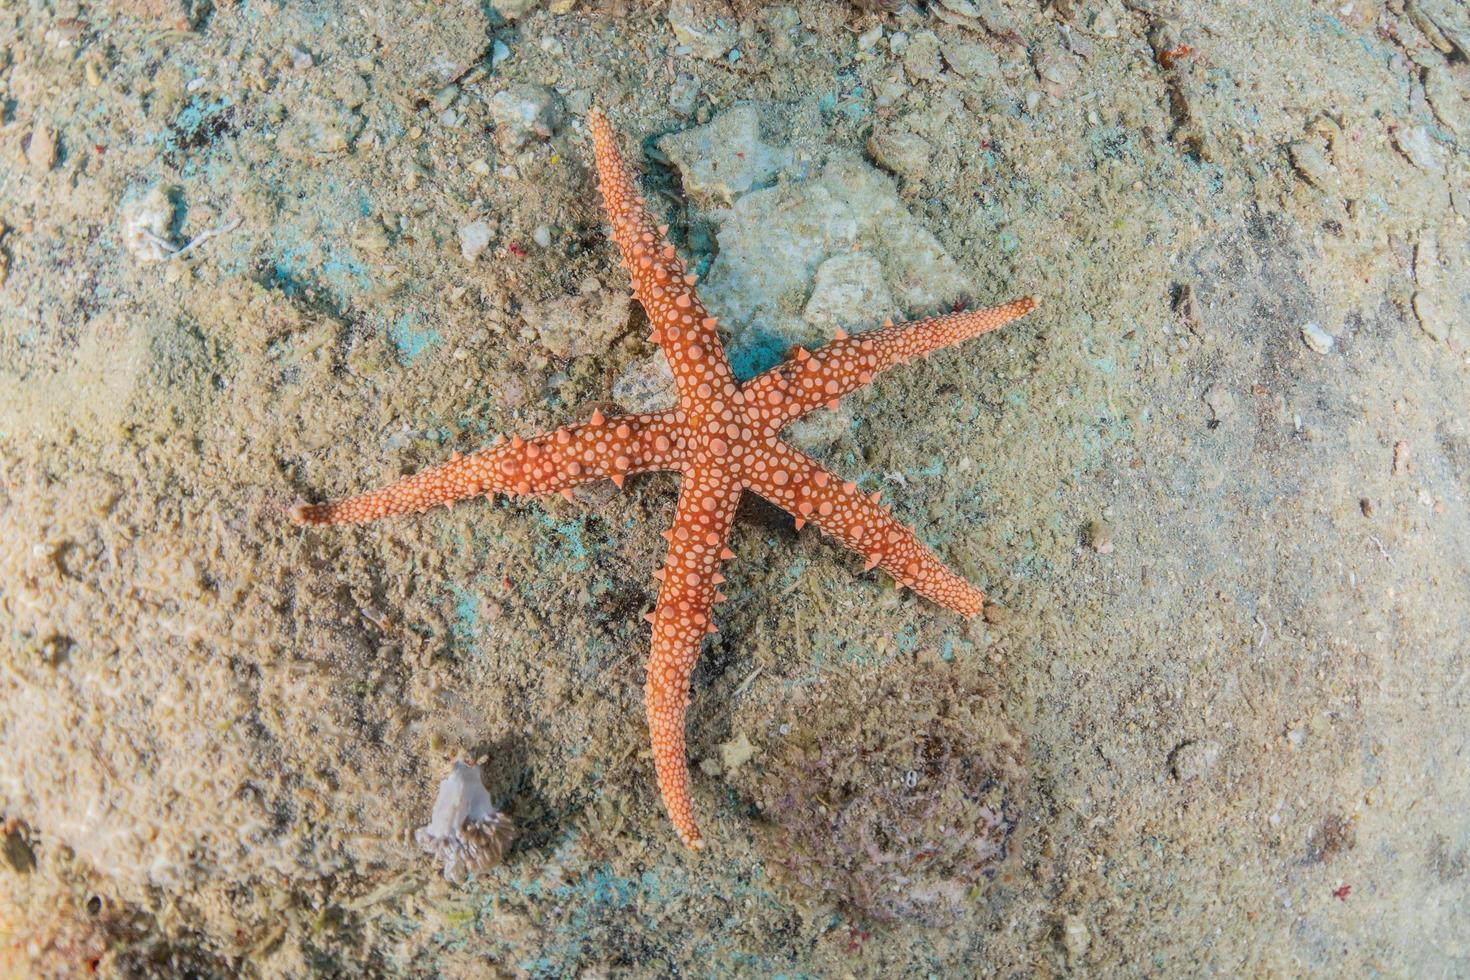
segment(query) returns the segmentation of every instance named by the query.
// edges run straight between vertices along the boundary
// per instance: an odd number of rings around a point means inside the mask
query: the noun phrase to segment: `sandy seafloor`
[[[23,2],[0,5],[0,462],[0,973],[21,976],[794,976],[1153,975],[1454,977],[1470,975],[1470,152],[1470,19],[1450,0],[1236,3],[984,0],[865,12],[845,4],[417,3]],[[284,518],[290,503],[366,489],[504,433],[532,433],[657,394],[658,361],[599,212],[583,112],[594,102],[607,110],[747,374],[832,331],[1033,293],[1041,308],[1004,331],[890,373],[792,436],[825,463],[872,491],[997,604],[974,624],[916,598],[770,507],[743,505],[717,625],[695,679],[688,737],[705,853],[680,848],[653,785],[641,706],[647,610],[676,494],[670,475],[581,490],[574,501],[482,501],[360,529],[300,530]],[[902,838],[912,820],[882,753],[934,722],[933,698],[958,690],[971,727],[953,738],[968,759],[1009,729],[1026,755],[1008,861],[960,884],[940,927],[866,887],[910,872],[848,861],[814,890],[781,869],[826,857],[800,850],[831,814],[771,805],[826,779]],[[454,758],[484,759],[487,787],[523,829],[506,863],[451,883],[413,841]],[[817,266],[842,255],[850,277],[818,286]],[[224,227],[183,256],[167,248]]]

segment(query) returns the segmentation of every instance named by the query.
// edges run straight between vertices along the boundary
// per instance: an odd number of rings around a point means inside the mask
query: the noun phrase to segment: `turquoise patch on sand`
[[[415,317],[411,314],[405,314],[389,327],[388,334],[390,340],[406,363],[411,363],[426,351],[440,341],[440,334],[433,329],[415,330],[413,324]]]

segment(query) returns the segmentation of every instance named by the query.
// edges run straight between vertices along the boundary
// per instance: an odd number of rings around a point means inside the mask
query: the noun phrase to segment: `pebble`
[[[298,47],[294,46],[288,49],[288,56],[294,68],[298,70],[305,70],[311,68],[315,63],[312,55],[308,52]]]
[[[482,218],[468,223],[460,228],[458,234],[462,256],[469,262],[474,262],[488,247],[496,232],[496,225]]]
[[[532,11],[540,2],[540,0],[492,0],[490,5],[494,12],[507,21],[513,21]]]
[[[532,234],[532,239],[535,244],[542,248],[549,248],[552,243],[552,233],[550,227],[542,223],[534,228]]]
[[[786,430],[785,437],[791,444],[808,453],[823,454],[851,430],[853,419],[850,403],[842,400],[836,410],[819,410],[802,417],[790,424]]]
[[[943,70],[943,63],[940,56],[940,43],[938,37],[931,31],[922,31],[913,36],[903,53],[903,62],[906,73],[913,79],[925,81],[933,81],[939,78]]]
[[[1330,353],[1335,345],[1336,338],[1324,330],[1314,322],[1308,322],[1301,327],[1302,338],[1308,347],[1320,355],[1325,355]]]
[[[355,246],[373,255],[381,255],[385,253],[391,244],[386,230],[381,222],[375,219],[365,219],[355,231],[353,242]]]
[[[32,173],[37,177],[41,177],[52,169],[57,159],[57,142],[55,133],[43,120],[35,124],[26,147],[26,159]]]
[[[685,52],[697,58],[711,61],[720,59],[734,46],[738,37],[735,24],[719,16],[720,7],[705,0],[671,0],[667,14],[667,19],[679,44]]]
[[[965,77],[997,77],[1000,73],[1000,62],[998,56],[986,45],[961,41],[955,41],[943,45],[943,58],[954,72]]]
[[[684,118],[692,117],[701,89],[701,83],[699,79],[689,75],[682,74],[677,76],[670,90],[669,101],[670,109],[678,115]]]
[[[1204,337],[1204,328],[1202,306],[1197,293],[1192,284],[1185,283],[1179,288],[1174,308],[1176,313],[1192,333],[1200,337]]]
[[[867,142],[867,150],[875,162],[884,169],[910,180],[920,180],[927,174],[934,150],[930,143],[918,135],[902,130],[882,130],[874,133]]]
[[[1175,748],[1169,758],[1169,770],[1179,782],[1189,782],[1205,776],[1216,766],[1223,751],[1219,743],[1210,740],[1200,741],[1192,740],[1183,743]]]
[[[1414,258],[1414,273],[1417,289],[1412,298],[1412,306],[1421,329],[1436,341],[1449,341],[1458,330],[1463,331],[1463,318],[1460,313],[1461,295],[1466,283],[1470,283],[1470,261],[1466,258],[1464,246],[1439,242],[1431,232],[1425,232],[1416,244]]]
[[[1331,190],[1336,184],[1336,170],[1328,160],[1325,150],[1325,144],[1319,139],[1309,139],[1294,142],[1289,145],[1288,152],[1294,168],[1308,183],[1322,190]]]
[[[1430,135],[1426,127],[1422,126],[1402,127],[1395,132],[1394,141],[1400,150],[1416,167],[1430,174],[1440,175],[1445,173],[1446,165],[1444,150]]]
[[[1470,134],[1470,93],[1465,84],[1457,80],[1446,65],[1440,64],[1428,69],[1425,74],[1424,86],[1425,94],[1435,113],[1448,129],[1458,135]]]
[[[1203,394],[1202,399],[1210,410],[1214,419],[1223,421],[1232,415],[1234,410],[1234,398],[1227,387],[1223,382],[1217,381]]]
[[[507,151],[517,151],[532,143],[547,140],[561,129],[562,115],[559,98],[553,90],[545,86],[529,84],[518,84],[495,94],[489,101],[489,110],[497,142]]]
[[[1403,476],[1408,475],[1412,468],[1410,444],[1405,440],[1399,440],[1393,445],[1392,472],[1394,476]]]
[[[1069,914],[1063,917],[1060,929],[1060,940],[1067,957],[1069,964],[1075,965],[1084,957],[1090,946],[1091,938],[1089,930],[1084,920],[1076,914]]]

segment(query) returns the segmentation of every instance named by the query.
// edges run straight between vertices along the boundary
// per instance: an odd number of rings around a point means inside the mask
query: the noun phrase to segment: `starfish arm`
[[[619,153],[612,128],[603,113],[594,109],[587,118],[593,138],[599,183],[614,237],[630,275],[634,294],[644,308],[652,327],[651,340],[661,346],[668,360],[684,411],[691,411],[713,394],[732,398],[737,389],[716,330],[716,321],[707,311],[694,289],[695,277],[689,274],[673,247],[664,236],[665,228],[657,226],[637,188],[635,174]]]
[[[790,422],[869,383],[878,373],[918,357],[996,329],[1034,309],[1035,303],[1030,296],[984,310],[949,314],[904,324],[890,325],[852,337],[841,336],[813,353],[799,348],[795,357],[747,382],[742,389],[746,406],[765,420],[771,431],[777,431]]]
[[[612,479],[620,485],[624,477],[641,472],[676,468],[682,463],[685,438],[675,412],[605,418],[598,411],[588,423],[570,426],[526,440],[516,437],[463,456],[455,454],[449,461],[407,477],[389,486],[335,502],[296,505],[290,515],[299,524],[363,523],[406,512],[422,512],[435,505],[447,505],[469,497],[499,493],[529,495],[571,491],[570,487],[600,479]]]
[[[928,547],[878,502],[878,494],[862,495],[854,483],[845,482],[803,454],[779,442],[765,468],[745,477],[747,487],[796,517],[798,528],[808,521],[866,560],[866,570],[878,566],[900,583],[931,600],[965,616],[972,617],[983,611],[984,593],[944,566]]]
[[[670,548],[659,575],[662,580],[658,601],[651,618],[653,636],[645,690],[646,709],[656,773],[664,804],[682,841],[693,850],[704,847],[692,812],[685,741],[685,714],[690,701],[689,684],[705,634],[715,631],[710,619],[711,605],[724,599],[717,586],[725,580],[718,572],[720,562],[732,556],[725,544],[741,493],[740,485],[727,474],[715,469],[698,469],[685,472],[673,526],[669,534]]]

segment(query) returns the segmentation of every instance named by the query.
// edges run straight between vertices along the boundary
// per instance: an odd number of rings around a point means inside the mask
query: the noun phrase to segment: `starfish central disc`
[[[621,487],[629,475],[666,469],[681,473],[680,492],[665,561],[655,576],[660,582],[657,604],[648,617],[653,632],[644,697],[656,772],[664,804],[681,839],[691,848],[703,847],[690,799],[685,734],[690,681],[704,637],[713,631],[711,608],[723,600],[721,564],[734,557],[726,542],[742,492],[749,489],[794,516],[798,530],[809,522],[908,588],[967,617],[981,612],[984,594],[951,571],[879,502],[879,494],[866,495],[779,439],[785,425],[866,385],[886,369],[998,328],[1035,308],[1029,296],[982,311],[954,313],[849,336],[840,331],[826,346],[810,352],[798,347],[787,361],[740,385],[733,376],[713,319],[695,291],[695,281],[649,212],[604,115],[594,110],[588,118],[605,209],[635,296],[644,308],[674,377],[679,403],[673,411],[608,418],[595,411],[589,421],[526,439],[519,436],[428,469],[384,488],[335,502],[295,506],[291,517],[301,524],[361,523],[482,495],[563,493],[570,500],[572,486],[607,478]]]

